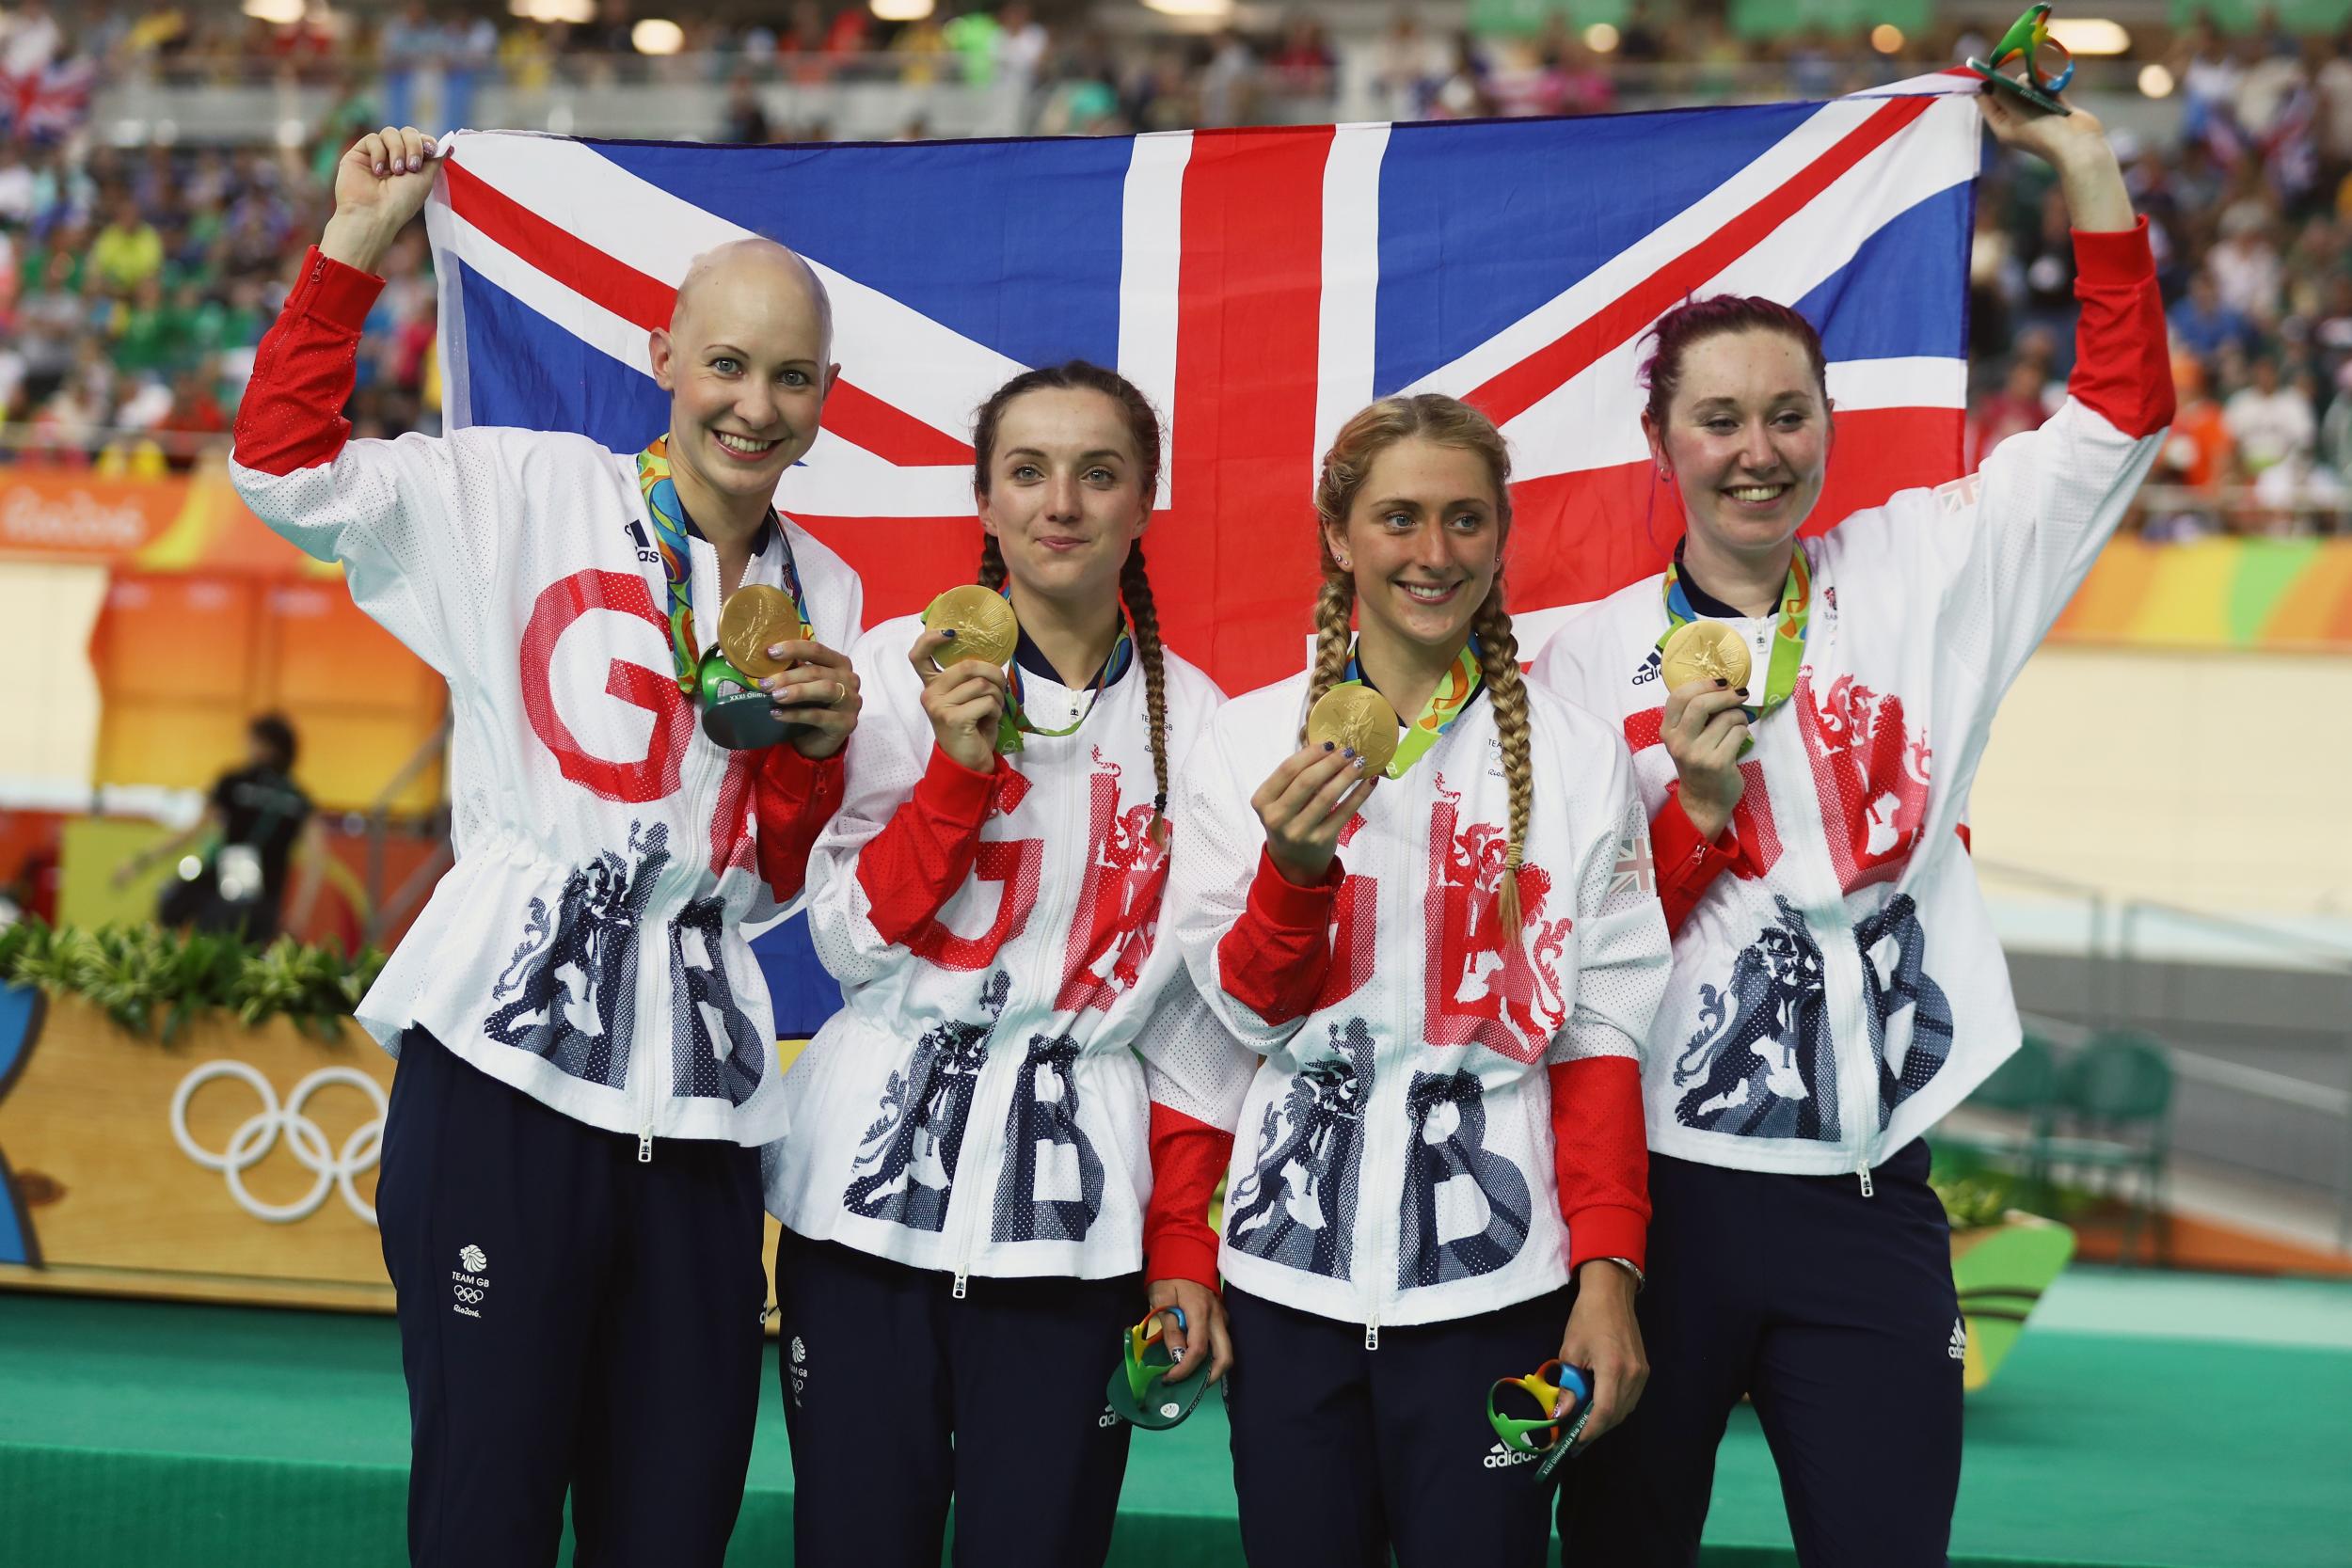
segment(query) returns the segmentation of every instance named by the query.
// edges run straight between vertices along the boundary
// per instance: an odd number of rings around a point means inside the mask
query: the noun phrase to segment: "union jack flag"
[[[1566,119],[1215,131],[1111,138],[752,148],[583,140],[513,132],[456,135],[428,214],[440,291],[448,422],[574,430],[630,452],[665,428],[646,344],[694,255],[751,232],[784,240],[815,265],[832,293],[840,373],[817,445],[782,484],[778,502],[861,571],[871,620],[915,610],[977,563],[968,430],[977,404],[1019,370],[1076,356],[1119,367],[1162,411],[1167,446],[1149,548],[1168,641],[1236,693],[1298,669],[1317,578],[1311,498],[1319,456],[1344,420],[1377,395],[1434,389],[1464,396],[1498,420],[1515,452],[1512,605],[1530,658],[1564,607],[1597,597],[1661,566],[1680,530],[1678,508],[1653,474],[1638,420],[1640,337],[1661,312],[1693,293],[1758,293],[1796,304],[1822,331],[1838,435],[1819,527],[1908,485],[1942,483],[1963,471],[1967,261],[1981,128],[1969,78],[1945,73],[1836,101]],[[797,1032],[786,1001],[803,988],[777,985],[781,1032]]]
[[[82,126],[87,116],[95,82],[95,68],[90,60],[80,57],[55,61],[38,69],[13,73],[0,72],[0,140],[13,137],[31,144],[47,145],[65,140]]]
[[[842,374],[815,449],[783,483],[779,502],[860,569],[873,619],[914,610],[977,561],[968,428],[976,405],[1020,369],[1078,356],[1120,367],[1163,411],[1168,449],[1149,546],[1168,641],[1235,692],[1297,669],[1315,581],[1311,498],[1318,456],[1345,418],[1380,394],[1433,389],[1463,395],[1498,420],[1517,465],[1511,579],[1528,657],[1549,626],[1540,610],[1590,600],[1658,567],[1680,529],[1678,513],[1648,465],[1638,420],[1639,338],[1661,312],[1692,293],[1760,293],[1797,304],[1823,332],[1839,436],[1819,517],[1824,524],[1906,485],[1941,483],[1962,471],[1966,280],[1979,119],[1953,76],[1930,76],[1872,97],[1570,119],[1199,132],[1088,139],[755,148],[590,141],[519,133],[458,134],[428,215],[441,291],[448,420],[580,431],[628,452],[665,428],[646,346],[692,256],[751,231],[784,240],[810,260],[832,291]]]

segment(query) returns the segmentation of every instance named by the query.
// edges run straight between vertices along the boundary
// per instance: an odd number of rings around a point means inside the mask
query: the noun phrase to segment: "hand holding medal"
[[[858,678],[847,657],[810,639],[792,594],[774,586],[753,584],[740,589],[723,605],[717,647],[705,654],[696,667],[696,688],[705,733],[720,745],[738,750],[758,749],[787,740],[809,758],[822,758],[839,751],[855,726],[862,706]]]
[[[1268,854],[1287,880],[1306,887],[1320,883],[1327,874],[1342,833],[1379,782],[1398,744],[1398,726],[1394,711],[1378,692],[1359,684],[1336,686],[1318,700],[1307,720],[1307,744],[1279,766],[1252,797],[1251,803],[1266,833]]]
[[[1677,629],[1661,656],[1661,679],[1669,687],[1659,734],[1680,776],[1679,799],[1685,814],[1706,840],[1714,842],[1729,820],[1745,786],[1738,763],[1751,742],[1748,680],[1752,662],[1746,644],[1734,628],[1718,622],[1695,621]]]
[[[804,755],[814,760],[831,755],[845,746],[862,713],[861,680],[848,656],[810,639],[794,636],[800,627],[787,620],[760,629],[747,647],[761,669],[752,671],[771,707],[771,716],[787,727],[786,738]],[[723,610],[722,646],[726,646],[725,616],[733,603]],[[771,642],[760,641],[771,635],[782,639]]]
[[[927,629],[912,645],[909,658],[923,685],[921,703],[940,750],[972,772],[993,771],[1009,691],[1007,668],[1018,643],[1018,622],[1010,605],[1002,595],[974,584],[943,592],[924,613]]]

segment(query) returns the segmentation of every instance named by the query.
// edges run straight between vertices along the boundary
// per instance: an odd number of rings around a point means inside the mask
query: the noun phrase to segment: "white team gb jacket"
[[[1230,1028],[1266,1057],[1243,1107],[1227,1185],[1220,1268],[1232,1284],[1269,1300],[1371,1329],[1457,1319],[1540,1295],[1568,1281],[1568,1239],[1557,1193],[1548,1064],[1636,1053],[1666,980],[1668,939],[1648,874],[1647,829],[1623,743],[1611,727],[1540,689],[1528,689],[1534,798],[1524,853],[1522,948],[1506,948],[1494,906],[1508,836],[1508,795],[1493,703],[1482,693],[1401,779],[1381,782],[1340,841],[1341,881],[1329,911],[1329,966],[1315,993],[1291,992],[1252,962],[1263,924],[1251,891],[1266,841],[1250,797],[1296,747],[1310,678],[1304,673],[1234,700],[1221,710],[1183,778],[1184,817],[1201,824],[1174,872],[1173,930],[1202,995]]]
[[[1169,945],[1156,941],[1168,867],[1203,850],[1204,826],[1177,810],[1165,850],[1149,837],[1155,786],[1140,662],[1108,686],[1074,735],[1025,736],[1025,747],[980,776],[938,752],[908,653],[923,626],[908,616],[876,626],[854,651],[866,704],[850,754],[843,803],[810,856],[807,906],[816,952],[842,986],[846,1002],[793,1064],[786,1081],[791,1135],[763,1152],[769,1209],[796,1234],[955,1275],[1115,1277],[1141,1267],[1141,1221],[1151,1187],[1147,1101],[1155,1099],[1216,1128],[1229,1127],[1253,1059],[1204,1016]],[[1204,673],[1165,649],[1168,757],[1181,780],[1221,695]],[[1024,671],[1025,708],[1040,728],[1063,728],[1085,710],[1089,693]],[[953,844],[969,845],[978,839],[961,882],[945,887]]]
[[[1644,1052],[1644,1090],[1653,1150],[1718,1165],[1796,1174],[1867,1173],[1966,1097],[2018,1044],[2021,1030],[2005,963],[1963,839],[1967,799],[2001,698],[2090,568],[2152,461],[2162,432],[2128,435],[2091,406],[2072,398],[2041,429],[2003,441],[1976,474],[1933,489],[1907,490],[1801,545],[1812,570],[1809,632],[1793,697],[1756,723],[1734,819],[1738,859],[1711,882],[1675,938],[1673,979]],[[1536,662],[1534,674],[1592,710],[1621,719],[1648,810],[1661,809],[1677,771],[1659,736],[1663,700],[1656,644],[1667,628],[1661,577],[1651,577],[1583,610],[1559,628]],[[1770,622],[1735,622],[1754,646],[1771,637]],[[1758,656],[1749,689],[1759,699],[1768,660]]]
[[[784,1130],[784,1104],[767,984],[738,927],[775,909],[755,863],[751,782],[759,753],[729,752],[703,736],[696,704],[679,690],[667,639],[667,587],[636,476],[636,459],[578,436],[474,427],[439,439],[349,440],[330,462],[280,475],[233,466],[238,492],[274,530],[317,559],[342,561],[354,601],[449,681],[452,726],[449,774],[455,862],[357,1013],[389,1051],[413,1021],[467,1061],[578,1120],[625,1133],[762,1144]],[[860,625],[863,591],[854,571],[804,531],[785,525],[818,641],[847,648]],[[693,536],[691,587],[698,635],[715,637],[720,609],[716,554]],[[741,580],[781,586],[784,547],[772,531]]]

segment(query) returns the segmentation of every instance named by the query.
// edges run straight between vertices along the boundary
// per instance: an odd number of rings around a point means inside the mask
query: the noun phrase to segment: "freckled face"
[[[1786,332],[1756,328],[1707,337],[1685,351],[1681,379],[1662,429],[1643,415],[1653,458],[1669,470],[1679,489],[1689,528],[1726,553],[1746,555],[1772,551],[1795,534],[1820,497],[1830,441],[1829,409],[1803,345]]]
[[[1437,648],[1458,648],[1499,572],[1504,530],[1492,477],[1485,460],[1471,450],[1415,437],[1397,442],[1374,458],[1342,527],[1326,529],[1333,558],[1346,564],[1356,581],[1359,624],[1363,636]]]

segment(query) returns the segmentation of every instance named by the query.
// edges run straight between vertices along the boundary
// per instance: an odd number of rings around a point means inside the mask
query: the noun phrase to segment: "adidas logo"
[[[1631,683],[1637,685],[1658,680],[1661,676],[1662,654],[1653,647],[1645,659],[1631,676]]]
[[[1948,1340],[1948,1354],[1951,1359],[1964,1362],[1967,1344],[1967,1338],[1963,1319],[1956,1319]]]
[[[1538,1455],[1512,1450],[1501,1442],[1496,1442],[1484,1457],[1484,1467],[1490,1469],[1503,1469],[1536,1462]]]

